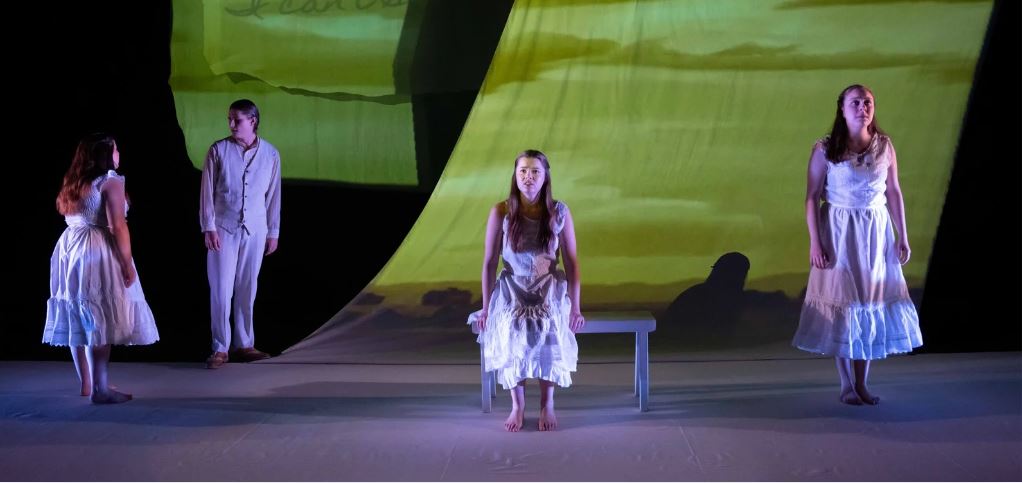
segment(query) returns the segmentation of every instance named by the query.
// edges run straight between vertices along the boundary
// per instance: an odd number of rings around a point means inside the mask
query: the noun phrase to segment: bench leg
[[[633,382],[634,386],[633,393],[634,397],[639,397],[640,393],[640,353],[641,349],[640,344],[640,332],[635,332],[635,346],[634,369],[634,378]]]
[[[485,414],[491,412],[492,405],[491,392],[492,383],[491,380],[492,376],[485,368],[485,344],[480,342],[480,364],[481,386],[481,402],[482,410]]]
[[[489,374],[489,379],[491,384],[492,390],[491,395],[492,399],[497,397],[497,389],[496,372],[492,370]]]
[[[648,411],[649,393],[650,388],[649,379],[648,331],[637,334],[639,349],[637,353],[639,360],[637,365],[639,392],[639,403],[640,411]]]

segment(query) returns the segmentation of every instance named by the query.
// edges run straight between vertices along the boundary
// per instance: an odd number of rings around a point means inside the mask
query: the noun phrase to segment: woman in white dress
[[[922,345],[918,316],[901,269],[911,256],[904,213],[904,204],[898,177],[896,152],[888,136],[878,128],[874,115],[874,96],[868,88],[854,84],[842,91],[837,101],[837,112],[830,135],[817,142],[809,159],[806,204],[806,216],[810,240],[810,274],[798,328],[793,340],[793,346],[810,352],[835,356],[841,386],[840,401],[854,405],[877,405],[880,398],[870,392],[867,384],[871,360],[884,359],[888,354],[905,353]]]
[[[108,366],[112,345],[148,345],[159,339],[152,312],[145,300],[131,254],[130,238],[126,221],[127,204],[123,177],[118,175],[119,155],[114,138],[104,134],[92,134],[79,143],[57,199],[57,210],[64,215],[68,226],[59,239],[51,257],[50,288],[43,342],[58,346],[69,346],[81,384],[81,394],[97,404],[119,403],[131,400],[131,395],[113,390],[108,383]]]
[[[530,378],[538,379],[541,393],[538,429],[544,431],[556,429],[557,421],[554,409],[554,386],[569,387],[577,363],[578,349],[574,333],[585,324],[580,311],[580,284],[573,221],[567,205],[553,199],[548,159],[541,151],[527,150],[516,156],[509,197],[491,208],[486,229],[482,275],[483,309],[470,315],[469,322],[481,328],[477,341],[485,343],[485,370],[496,371],[497,380],[511,393],[512,410],[504,425],[507,431],[518,432],[524,424],[525,381]],[[499,258],[503,260],[503,270],[495,277]],[[557,269],[558,253],[563,260],[564,271]]]

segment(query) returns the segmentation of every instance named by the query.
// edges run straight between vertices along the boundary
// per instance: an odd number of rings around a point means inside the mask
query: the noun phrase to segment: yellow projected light
[[[410,55],[399,56],[399,44],[408,3],[392,1],[376,2],[290,2],[282,0],[174,1],[171,83],[179,122],[184,132],[188,153],[194,165],[200,169],[210,143],[229,134],[226,123],[227,107],[236,99],[249,98],[259,106],[262,116],[260,132],[281,151],[283,177],[370,184],[417,185],[413,124],[410,95],[395,88],[394,70],[398,64],[410,61]]]
[[[683,289],[705,279],[716,259],[726,252],[741,252],[752,262],[746,287],[795,295],[805,286],[808,269],[808,239],[804,218],[805,170],[813,142],[827,133],[834,118],[836,97],[847,84],[864,83],[876,93],[876,117],[896,145],[914,255],[905,271],[911,285],[921,286],[937,226],[975,65],[991,9],[991,2],[867,2],[774,0],[634,1],[562,1],[516,1],[479,97],[438,186],[414,229],[368,290],[386,297],[384,303],[416,303],[425,290],[450,286],[470,291],[478,298],[484,227],[489,208],[507,194],[514,155],[525,148],[543,149],[551,159],[554,196],[570,205],[576,223],[585,307],[663,307]]]

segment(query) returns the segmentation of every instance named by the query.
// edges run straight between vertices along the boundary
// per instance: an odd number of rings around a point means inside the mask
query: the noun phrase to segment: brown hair
[[[537,240],[541,246],[549,246],[554,236],[554,223],[553,214],[555,201],[552,196],[552,183],[548,158],[541,151],[529,149],[519,153],[515,159],[515,170],[519,160],[523,158],[533,158],[539,160],[545,169],[544,184],[541,188],[538,201],[542,209],[540,220],[540,227]],[[524,215],[521,211],[520,200],[521,192],[518,187],[515,172],[512,172],[510,191],[506,204],[508,211],[508,238],[514,251],[524,251],[524,242],[522,235],[524,228]]]
[[[70,166],[64,177],[61,189],[56,200],[57,211],[65,215],[81,212],[81,201],[86,187],[98,177],[114,169],[113,153],[117,144],[112,136],[102,133],[95,133],[85,137],[79,142]]]
[[[855,84],[845,88],[840,94],[837,99],[837,107],[836,114],[830,134],[824,144],[826,157],[830,162],[835,163],[841,162],[847,153],[849,136],[849,132],[846,121],[843,114],[843,104],[846,96],[849,92],[856,91],[862,91],[868,93],[875,98],[872,91],[868,87],[859,84]],[[877,123],[875,114],[866,130],[872,135],[885,135],[884,131],[880,129]]]

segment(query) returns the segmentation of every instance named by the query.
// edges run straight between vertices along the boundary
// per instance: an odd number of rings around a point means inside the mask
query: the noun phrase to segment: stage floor
[[[118,406],[93,406],[77,394],[77,381],[70,362],[0,362],[2,408],[0,466],[3,480],[749,480],[957,480],[1022,480],[1022,354],[1012,353],[902,355],[873,365],[872,390],[883,398],[878,407],[851,407],[837,402],[836,372],[830,359],[807,359],[653,362],[650,413],[640,413],[631,392],[632,366],[623,363],[581,364],[573,388],[557,391],[559,431],[536,431],[537,385],[529,384],[526,430],[509,434],[501,427],[511,402],[501,390],[490,415],[480,412],[477,365],[231,364],[212,372],[197,364],[112,363],[112,381],[137,399]]]

